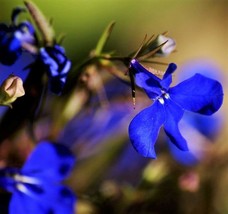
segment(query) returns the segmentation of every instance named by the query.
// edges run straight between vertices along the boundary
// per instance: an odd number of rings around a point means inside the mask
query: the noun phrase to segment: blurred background
[[[68,101],[50,95],[45,105],[45,110],[35,125],[35,132],[39,139],[45,138],[59,141],[69,147],[75,154],[78,160],[72,175],[66,182],[75,192],[78,197],[76,208],[78,214],[97,213],[168,214],[224,214],[228,213],[228,111],[227,91],[228,81],[228,0],[88,0],[87,0],[33,0],[46,16],[53,19],[53,25],[57,35],[64,33],[66,37],[63,43],[67,55],[75,66],[84,60],[95,47],[98,40],[105,27],[112,21],[117,22],[105,50],[114,51],[119,55],[126,55],[139,47],[145,35],[156,35],[168,31],[168,36],[173,38],[177,44],[176,51],[166,58],[155,58],[158,62],[176,63],[178,67],[173,79],[176,83],[198,72],[218,80],[222,83],[224,90],[224,103],[221,109],[212,117],[201,117],[186,113],[180,128],[188,141],[191,152],[182,154],[168,142],[161,132],[156,148],[158,158],[154,160],[144,158],[135,152],[128,139],[127,131],[129,123],[139,110],[149,105],[150,101],[141,92],[137,93],[136,109],[133,108],[130,87],[113,77],[104,68],[98,76],[94,75],[91,81],[102,81],[98,88],[94,87],[87,93],[80,89],[73,91],[71,97]],[[25,127],[13,138],[5,140],[0,147],[1,164],[11,164],[20,165],[31,150],[33,146]],[[0,16],[0,22],[9,22],[12,8],[19,5],[23,6],[23,1],[17,0],[0,0],[1,11]],[[13,69],[20,70],[24,62],[31,59],[25,56]],[[13,72],[11,67],[0,66],[1,72]],[[162,71],[167,67],[154,64],[150,66]],[[91,66],[85,70],[95,70],[95,75],[98,69]]]

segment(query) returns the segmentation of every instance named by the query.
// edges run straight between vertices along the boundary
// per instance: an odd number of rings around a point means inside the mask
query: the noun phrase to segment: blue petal
[[[26,21],[22,22],[19,24],[17,28],[20,30],[21,30],[26,27],[28,29],[29,33],[33,35],[34,33],[35,35],[35,30],[33,26],[30,22]]]
[[[172,74],[176,69],[177,68],[176,64],[173,63],[169,64],[169,65],[164,75],[162,80],[161,80],[160,84],[163,89],[168,90],[169,87],[172,82]]]
[[[8,66],[13,64],[20,56],[22,52],[21,46],[21,42],[15,37],[14,37],[13,33],[11,36],[11,33],[8,33],[1,38],[0,39],[0,62],[3,64]]]
[[[8,49],[9,47],[9,51],[15,52],[19,50],[21,48],[21,44],[20,39],[19,41],[16,37],[12,37],[12,39],[9,44]]]
[[[29,213],[38,214],[45,213],[45,212],[41,205],[39,205],[36,201],[32,200],[29,196],[24,194],[20,192],[15,192],[12,197],[10,202],[9,209],[9,214],[16,214],[14,213],[21,214]]]
[[[154,149],[154,145],[157,139],[160,128],[164,122],[165,120],[165,114],[163,106],[158,102],[160,101],[155,101],[152,106],[149,107],[143,110],[138,114],[134,117],[129,126],[129,136],[132,143],[134,147],[142,156],[147,157],[156,158],[155,150]]]
[[[73,167],[75,160],[75,159],[72,153],[64,146],[60,144],[55,143],[51,143],[43,141],[44,142],[40,142],[30,156],[25,164],[22,169],[22,173],[29,176],[29,175],[33,177],[43,177],[53,179],[53,181],[61,180],[65,178],[69,174]]]
[[[1,187],[7,190],[7,191],[14,192],[15,190],[15,186],[16,182],[15,181],[12,177],[14,174],[19,173],[19,170],[13,168],[7,167],[8,168],[4,168],[0,169],[0,187]]]
[[[172,100],[173,100],[179,105],[185,109],[191,111],[196,112],[201,114],[210,115],[217,111],[221,106],[223,101],[223,90],[221,84],[217,81],[206,77],[200,74],[195,74],[194,76],[184,81],[176,86],[172,88],[170,88],[169,93]]]
[[[180,132],[178,127],[178,123],[183,116],[184,111],[177,105],[169,99],[166,99],[165,102],[166,120],[164,124],[164,130],[169,138],[170,138],[171,142],[177,146],[180,149],[184,151],[188,151],[188,148],[186,140],[183,137]]]
[[[161,88],[160,83],[161,79],[154,75],[143,67],[137,60],[133,59],[131,62],[130,67],[132,69],[135,76],[135,80],[137,85],[142,88],[144,89],[147,94],[151,99],[155,98],[159,95],[161,95]]]
[[[18,191],[13,194],[10,204],[10,214],[14,214],[16,210],[17,214],[33,213],[31,214],[47,214],[51,213],[56,214],[73,214],[74,212],[74,207],[76,199],[72,191],[67,188],[63,186],[61,186],[49,185],[47,182],[48,189],[46,188],[48,191],[44,194],[46,195],[39,195],[39,197],[34,197],[33,195],[25,194],[21,192]]]
[[[43,62],[47,67],[48,74],[49,78],[50,90],[54,93],[58,95],[60,95],[64,87],[67,76],[68,73],[71,67],[71,63],[65,55],[65,49],[58,45],[53,46],[55,47],[48,47],[42,48],[40,49],[40,53],[41,59]]]
[[[186,112],[183,118],[186,122],[196,129],[201,133],[210,139],[214,140],[218,135],[220,131],[224,121],[223,112],[217,112],[211,116],[209,117],[206,115],[199,114],[191,112]],[[222,72],[215,63],[209,60],[199,59],[188,62],[182,68],[182,73],[181,71],[178,75],[178,79],[182,81],[193,76],[195,73],[199,73],[209,78],[214,79],[218,81],[220,81],[224,78],[222,74]]]

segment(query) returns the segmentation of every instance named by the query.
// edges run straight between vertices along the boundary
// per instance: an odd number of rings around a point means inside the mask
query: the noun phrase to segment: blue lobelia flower
[[[74,157],[66,147],[60,144],[45,142],[40,142],[27,161],[21,170],[12,168],[5,168],[0,170],[0,185],[4,188],[13,193],[10,204],[9,210],[11,214],[15,213],[20,214],[30,213],[37,214],[69,214],[74,213],[75,197],[71,190],[58,183],[63,179],[67,177],[74,164]]]
[[[53,47],[44,47],[40,49],[40,53],[41,59],[43,62],[47,67],[49,80],[50,88],[51,91],[56,94],[61,94],[64,87],[66,81],[67,75],[71,67],[71,63],[66,56],[64,48],[58,45],[54,45]]]
[[[154,101],[151,106],[143,110],[134,117],[129,126],[129,137],[135,149],[142,155],[146,157],[156,158],[154,147],[160,129],[163,125],[165,131],[171,142],[177,146],[180,149],[184,151],[188,151],[187,143],[179,131],[178,124],[184,114],[184,110],[186,110],[206,115],[210,115],[217,111],[222,104],[223,98],[223,90],[221,84],[217,81],[206,77],[200,74],[196,74],[192,77],[182,82],[174,87],[170,87],[172,80],[172,73],[176,70],[176,66],[173,62],[169,65],[162,79],[161,79],[154,75],[139,64],[137,60],[133,59],[130,64],[130,70],[134,73],[136,84],[140,87],[144,89],[150,99]]]
[[[0,23],[0,63],[1,63],[8,66],[13,64],[20,56],[22,52],[22,44],[24,43],[33,44],[35,41],[35,35],[34,37],[35,32],[33,27],[31,23],[27,21],[22,22],[18,24],[16,22],[17,17],[20,13],[24,11],[24,10],[20,8],[17,8],[13,10],[11,21],[13,22],[9,25],[7,25],[3,23]]]

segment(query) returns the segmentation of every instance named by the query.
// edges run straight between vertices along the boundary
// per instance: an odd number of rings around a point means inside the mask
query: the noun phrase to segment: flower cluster
[[[180,128],[180,121],[186,111],[208,116],[218,111],[223,102],[223,89],[221,84],[215,80],[198,73],[172,87],[172,75],[178,67],[173,63],[165,63],[154,61],[154,57],[166,57],[175,51],[176,44],[175,40],[163,34],[149,38],[145,37],[138,49],[127,55],[120,56],[113,52],[104,52],[103,50],[113,29],[114,22],[110,23],[101,36],[95,48],[83,62],[71,69],[72,63],[68,58],[60,40],[56,37],[51,23],[34,3],[30,1],[24,1],[25,7],[18,7],[13,10],[10,24],[0,23],[0,63],[6,66],[14,66],[25,51],[31,57],[33,62],[23,64],[23,68],[28,70],[28,75],[24,79],[12,73],[2,83],[0,87],[0,105],[11,106],[2,117],[0,123],[0,142],[10,142],[19,135],[21,130],[25,131],[30,140],[36,145],[33,151],[21,169],[8,166],[6,160],[0,169],[0,187],[12,193],[9,209],[10,214],[14,213],[21,214],[27,213],[42,214],[73,214],[76,198],[73,191],[60,183],[67,178],[75,163],[74,155],[69,150],[70,142],[66,148],[63,144],[54,143],[49,141],[40,141],[40,139],[59,139],[60,132],[67,142],[75,136],[79,142],[79,136],[84,134],[80,143],[79,155],[89,148],[94,147],[95,143],[108,136],[105,132],[109,129],[113,135],[117,121],[123,120],[123,114],[130,114],[126,107],[122,112],[123,104],[119,110],[117,103],[111,110],[109,103],[109,99],[117,100],[107,96],[106,84],[110,83],[111,75],[104,74],[106,71],[121,80],[129,93],[131,85],[133,101],[135,105],[135,96],[136,86],[144,90],[151,101],[151,105],[137,114],[130,123],[128,131],[129,137],[133,147],[129,144],[134,153],[134,148],[142,157],[156,158],[155,145],[162,126],[166,135],[172,151],[189,151],[189,146]],[[158,73],[144,67],[142,63],[168,65],[166,71]],[[64,135],[62,131],[73,119],[78,120],[77,130],[70,130],[71,134]],[[81,111],[86,109],[93,94],[97,95],[91,108],[93,110],[85,116],[80,116]],[[37,131],[36,126],[41,126],[39,122],[48,114],[48,127],[45,126],[45,133]],[[17,18],[23,12],[30,16],[29,20],[19,22]],[[111,91],[122,95],[123,89],[115,85]],[[119,151],[117,147],[109,146],[111,157]],[[82,157],[86,157],[101,150],[102,145],[95,151],[90,151]],[[96,135],[84,150],[82,145]],[[128,151],[123,158],[124,166],[128,161]],[[151,180],[157,179],[147,173],[143,173]],[[195,192],[198,187],[198,180],[197,185],[190,189]],[[122,146],[122,137],[117,146]],[[167,173],[162,173],[159,178],[163,176]],[[103,109],[102,113],[98,110],[99,108]],[[97,127],[95,123],[100,123]],[[190,158],[194,159],[190,154]]]

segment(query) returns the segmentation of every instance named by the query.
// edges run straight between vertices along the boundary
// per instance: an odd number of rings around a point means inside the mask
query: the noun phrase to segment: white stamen
[[[164,99],[160,97],[159,99],[158,97],[158,101],[162,104],[164,104]]]
[[[169,99],[170,97],[168,93],[165,93],[164,96],[166,99]]]

